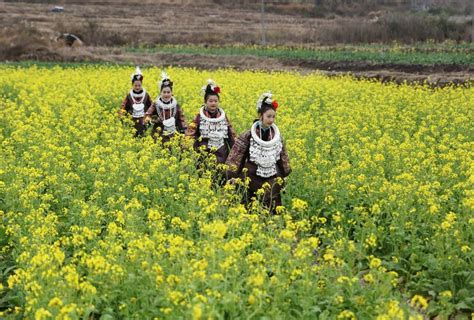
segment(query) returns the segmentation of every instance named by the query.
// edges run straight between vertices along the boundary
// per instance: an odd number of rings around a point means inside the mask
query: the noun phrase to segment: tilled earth
[[[208,69],[227,68],[265,70],[290,70],[305,73],[318,70],[329,75],[352,74],[357,77],[373,78],[381,81],[410,82],[427,82],[435,86],[443,86],[449,83],[459,84],[473,81],[474,66],[450,65],[426,66],[422,65],[374,64],[362,61],[352,62],[304,60],[281,58],[267,58],[243,55],[239,56],[129,52],[114,46],[123,41],[122,45],[135,45],[141,41],[161,43],[164,39],[168,43],[207,43],[211,44],[260,43],[261,15],[255,8],[225,8],[209,5],[204,0],[190,1],[170,1],[132,0],[128,1],[116,0],[95,1],[85,0],[83,1],[62,1],[65,11],[61,13],[50,12],[54,5],[45,1],[9,2],[0,2],[0,48],[0,59],[7,61],[33,60],[57,62],[103,62],[148,65],[175,65]],[[267,13],[266,17],[267,39],[273,43],[287,44],[296,43],[306,43],[316,36],[319,28],[336,22],[326,19],[307,18],[291,15]],[[52,40],[57,36],[58,32],[75,32],[84,39],[84,46],[70,48],[62,46]]]

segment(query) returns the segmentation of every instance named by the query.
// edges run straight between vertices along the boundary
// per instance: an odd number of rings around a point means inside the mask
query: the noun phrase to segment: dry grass
[[[9,27],[3,27],[0,31],[0,59],[12,61],[17,60],[35,59],[42,58],[49,55],[53,61],[60,56],[54,54],[51,48],[49,39],[45,38],[43,34],[36,29],[31,23],[19,21]]]
[[[157,44],[207,44],[220,45],[240,43],[245,44],[257,44],[261,42],[261,18],[258,3],[246,1],[205,0],[191,1],[114,0],[96,1],[91,0],[75,1],[43,1],[24,3],[6,2],[0,8],[0,27],[17,29],[22,33],[23,24],[18,25],[17,21],[22,21],[31,29],[35,29],[40,39],[52,39],[59,33],[74,33],[82,39],[86,45],[101,46],[153,46]],[[395,41],[406,43],[431,39],[438,41],[449,39],[459,41],[470,39],[470,21],[456,22],[440,16],[436,17],[398,11],[377,10],[385,7],[368,6],[369,1],[349,2],[353,5],[341,4],[332,8],[323,6],[325,18],[316,18],[307,13],[315,8],[307,1],[268,4],[265,20],[266,39],[269,44],[277,44],[294,45],[299,44],[328,45],[352,43],[390,42]],[[53,13],[49,11],[56,4],[65,6],[65,13]],[[23,41],[20,37],[13,39],[6,32],[8,39],[2,39],[0,43],[10,43],[14,40]],[[19,46],[25,46],[20,41]]]
[[[432,40],[441,42],[449,39],[457,41],[469,41],[470,34],[469,31],[470,23],[454,23],[443,17],[429,17],[412,14],[390,13],[386,13],[376,20],[355,18],[335,19],[335,24],[325,28],[324,32],[317,33],[314,40],[317,42],[325,44],[352,43],[389,43],[394,41],[405,43],[423,42],[428,40]]]

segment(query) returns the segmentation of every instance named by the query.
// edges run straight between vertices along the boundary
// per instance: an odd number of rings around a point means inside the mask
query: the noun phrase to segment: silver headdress
[[[143,79],[143,75],[139,67],[140,66],[137,66],[135,71],[131,76],[131,78],[132,82],[136,80],[142,81]]]
[[[162,89],[163,87],[168,86],[172,87],[173,84],[171,80],[165,71],[162,71],[161,74],[162,79],[159,82],[159,88]]]
[[[257,102],[257,112],[260,112],[263,103],[270,104],[272,104],[272,93],[270,92],[265,92],[267,93],[263,93],[259,98]]]
[[[201,90],[202,90],[202,94],[205,95],[208,87],[210,87],[210,90],[214,93],[219,94],[220,92],[220,87],[218,86],[217,85],[214,80],[210,79],[208,79],[207,82],[207,84],[203,86]]]

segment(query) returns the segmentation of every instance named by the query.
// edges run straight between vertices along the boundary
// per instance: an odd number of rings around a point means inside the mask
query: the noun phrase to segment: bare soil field
[[[8,27],[26,22],[47,37],[53,37],[59,32],[72,32],[80,36],[87,45],[121,45],[128,43],[135,45],[142,43],[217,43],[221,44],[238,42],[247,44],[260,43],[261,37],[261,13],[257,10],[243,9],[209,5],[199,5],[199,2],[175,2],[175,4],[168,4],[161,1],[157,4],[147,0],[140,4],[136,1],[84,1],[84,2],[64,5],[64,12],[50,12],[54,5],[46,3],[6,2],[0,4],[0,27]],[[323,26],[335,25],[333,20],[298,17],[283,14],[267,13],[265,17],[266,39],[269,43],[279,44],[288,43],[300,43],[316,40],[316,31]]]
[[[4,61],[32,60],[66,62],[102,62],[159,65],[176,65],[207,68],[227,67],[241,69],[292,70],[303,72],[319,70],[330,75],[350,73],[358,77],[374,78],[383,81],[427,81],[435,85],[443,85],[449,82],[459,83],[472,82],[474,71],[472,66],[438,65],[431,66],[394,64],[374,64],[363,62],[322,61],[257,57],[248,55],[238,56],[222,56],[189,54],[139,53],[128,52],[123,47],[168,44],[189,44],[212,45],[238,44],[251,45],[261,43],[261,14],[257,6],[218,5],[206,0],[192,1],[135,1],[116,0],[98,1],[80,1],[30,1],[24,2],[12,1],[0,2],[0,59]],[[351,37],[351,34],[341,34],[345,27],[357,26],[353,34],[367,31],[367,36],[377,36],[378,21],[373,17],[380,13],[368,12],[366,16],[341,16],[328,19],[305,16],[292,11],[290,6],[284,10],[267,12],[265,16],[266,42],[272,45],[302,45],[315,46],[337,40],[339,36]],[[60,42],[55,41],[59,33],[74,33],[82,39],[81,46],[66,47]],[[55,5],[64,6],[64,12],[51,12]]]
[[[59,32],[72,32],[80,36],[87,45],[159,44],[206,43],[220,45],[233,43],[252,44],[262,42],[262,17],[258,1],[199,0],[195,1],[143,0],[67,1],[31,0],[29,1],[1,1],[0,6],[0,27],[9,27],[21,24],[28,24],[46,36],[52,37]],[[451,10],[450,14],[441,13],[415,12],[406,6],[407,1],[376,2],[367,0],[349,1],[350,5],[332,8],[315,6],[314,1],[304,1],[266,1],[266,12],[264,16],[265,38],[268,44],[281,45],[309,43],[318,44],[424,41],[431,39],[438,41],[449,39],[457,41],[469,41],[471,37],[471,14],[468,0],[457,0],[449,1],[449,5],[443,0],[429,0],[433,5],[438,2],[438,7],[431,8],[432,12]],[[53,12],[54,5],[62,5],[64,12]],[[331,3],[346,3],[346,1],[331,1]]]

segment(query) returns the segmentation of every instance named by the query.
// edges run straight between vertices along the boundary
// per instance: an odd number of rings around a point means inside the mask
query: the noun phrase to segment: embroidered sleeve
[[[292,170],[290,166],[288,153],[284,143],[283,142],[282,150],[280,154],[280,160],[278,161],[278,165],[279,165],[282,171],[283,177],[287,177],[291,172]]]
[[[247,158],[250,144],[250,135],[251,137],[250,129],[239,136],[236,140],[233,146],[227,159],[226,164],[228,167],[227,174],[228,178],[234,178],[239,176],[245,164],[246,158]]]
[[[152,100],[148,93],[146,93],[145,100],[145,112],[147,112],[147,111],[153,104]]]
[[[151,103],[150,107],[147,110],[145,114],[147,116],[152,116],[155,112],[156,108],[156,104],[155,103]]]
[[[176,115],[176,119],[179,130],[180,133],[184,133],[186,131],[187,127],[183,109],[181,108],[179,104],[175,107],[177,108]]]
[[[199,136],[199,123],[200,117],[199,112],[188,126],[185,132],[185,135],[189,137],[191,137],[195,139]]]
[[[123,101],[121,105],[121,109],[120,108],[119,113],[123,112],[122,110],[125,110],[125,112],[131,113],[131,105],[129,97],[129,94],[127,94],[127,95]]]
[[[229,144],[230,148],[232,148],[235,142],[235,140],[236,134],[234,129],[226,114],[226,118],[228,125],[228,134]]]

